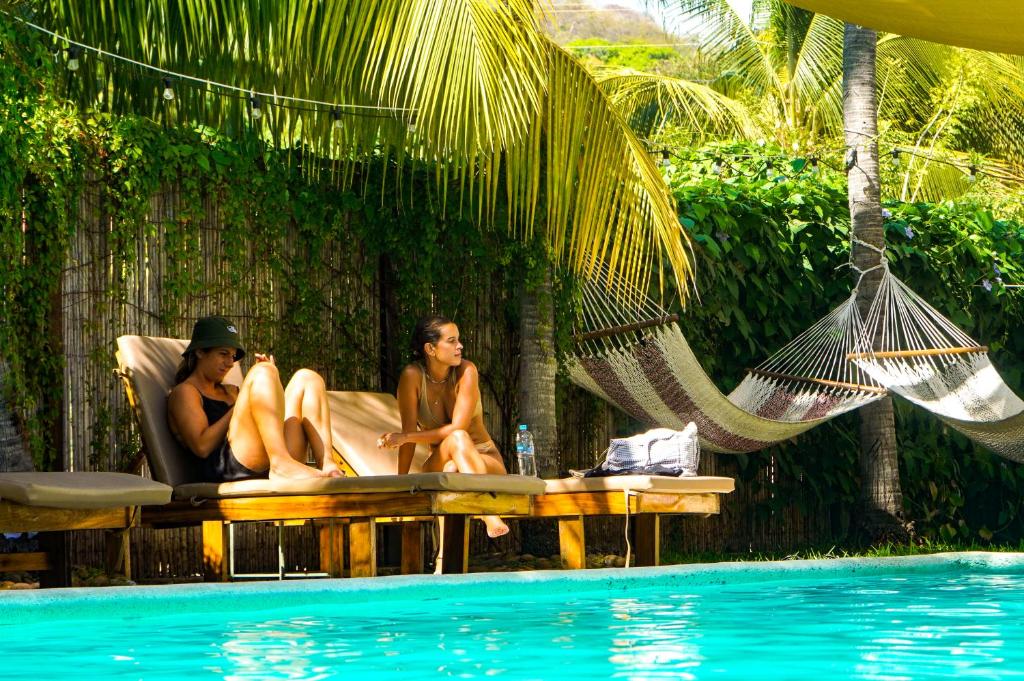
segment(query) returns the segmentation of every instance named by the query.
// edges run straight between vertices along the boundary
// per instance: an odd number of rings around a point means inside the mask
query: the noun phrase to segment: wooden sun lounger
[[[680,514],[710,515],[720,513],[720,495],[732,492],[735,486],[733,478],[704,476],[692,477],[674,477],[639,475],[593,478],[572,478],[547,480],[545,493],[534,497],[531,516],[558,519],[560,548],[563,566],[570,569],[580,569],[586,566],[586,546],[583,519],[588,516],[622,515],[627,517],[634,531],[636,566],[657,566],[660,561],[660,518],[665,515]]]
[[[356,477],[280,482],[253,480],[225,483],[191,483],[178,486],[174,491],[175,500],[164,507],[142,510],[142,524],[155,527],[203,524],[204,566],[210,578],[227,579],[226,542],[227,523],[247,521],[281,521],[339,519],[344,523],[321,523],[321,569],[340,577],[344,546],[340,532],[342,524],[347,525],[349,536],[348,546],[351,576],[372,576],[376,574],[376,525],[378,521],[400,521],[447,516],[446,533],[453,547],[444,558],[451,562],[450,571],[464,571],[464,558],[457,550],[465,545],[465,517],[482,514],[528,515],[530,495],[543,489],[534,482],[503,476],[433,473],[425,474]],[[422,571],[422,556],[419,542],[408,538],[403,544],[403,564],[408,572]]]
[[[48,551],[0,555],[0,572],[15,571],[44,571],[43,586],[67,586],[70,581],[70,566],[67,553],[67,532],[71,530],[99,529],[113,531],[107,534],[107,563],[110,570],[122,569],[128,578],[131,571],[128,548],[127,530],[138,524],[140,507],[167,504],[172,492],[169,486],[129,474],[101,472],[15,472],[0,474],[0,532],[41,532],[41,543]]]
[[[166,395],[186,340],[133,336],[118,338],[118,361],[121,378],[141,424],[144,448],[154,477],[174,487],[174,500],[164,508],[144,510],[141,522],[151,527],[202,524],[205,572],[208,579],[228,579],[226,552],[227,525],[231,522],[321,520],[321,568],[340,577],[344,546],[340,525],[348,525],[348,550],[352,577],[376,575],[376,526],[377,521],[413,521],[403,532],[403,572],[422,571],[419,536],[424,518],[444,517],[442,566],[446,572],[466,570],[467,517],[487,514],[528,515],[530,496],[545,489],[539,480],[518,476],[496,476],[441,473],[395,476],[396,454],[378,451],[375,441],[382,431],[398,429],[396,408],[390,421],[374,399],[359,399],[369,393],[332,393],[332,406],[348,407],[331,411],[335,447],[347,471],[360,475],[341,479],[274,482],[257,480],[219,484],[195,483],[190,467],[193,456],[181,448],[171,435],[166,420]],[[371,470],[359,463],[353,469],[352,462],[376,456],[391,456],[390,464],[381,458],[380,468]],[[241,384],[241,372],[236,366],[225,382]]]
[[[565,567],[575,569],[585,567],[585,541],[582,519],[587,516],[620,515],[629,517],[636,539],[636,564],[656,566],[659,562],[660,517],[673,514],[718,514],[720,509],[720,495],[734,491],[734,482],[732,478],[706,476],[685,478],[639,475],[583,479],[572,478],[544,480],[544,493],[532,498],[530,516],[558,519],[562,560]],[[397,457],[395,452],[365,446],[366,441],[386,431],[398,430],[399,422],[397,401],[393,395],[378,393],[336,392],[329,395],[335,446],[348,469],[359,475],[377,475],[395,472]],[[418,447],[411,470],[419,470],[429,453],[426,447]],[[465,559],[466,552],[454,553],[450,560]],[[464,533],[457,536],[464,541],[469,537]]]

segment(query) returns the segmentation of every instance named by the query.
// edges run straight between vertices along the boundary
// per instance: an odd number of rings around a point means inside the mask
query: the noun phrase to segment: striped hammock
[[[645,423],[680,430],[691,421],[697,424],[702,446],[714,452],[739,453],[755,451],[793,437],[836,416],[881,398],[890,390],[927,409],[964,434],[1008,458],[1024,462],[1024,403],[1006,386],[987,358],[987,348],[978,345],[883,267],[883,277],[877,296],[863,320],[856,303],[856,291],[841,305],[756,368],[727,396],[718,389],[698,362],[679,327],[678,319],[636,291],[610,280],[606,267],[583,286],[582,331],[576,335],[576,352],[566,366],[572,381]]]
[[[878,292],[866,316],[862,347],[849,358],[877,382],[898,395],[927,410],[964,435],[1007,459],[1024,463],[1024,402],[1006,384],[989,359],[987,349],[958,328],[887,270]]]
[[[691,421],[697,424],[702,447],[714,452],[741,453],[755,451],[793,437],[833,417],[883,397],[887,392],[846,356],[860,349],[858,334],[863,325],[853,296],[748,374],[732,393],[724,395],[704,371],[678,326],[678,320],[641,293],[608,276],[607,267],[600,267],[597,276],[584,284],[581,321],[585,331],[576,335],[576,352],[566,366],[572,381],[643,422],[679,430]]]

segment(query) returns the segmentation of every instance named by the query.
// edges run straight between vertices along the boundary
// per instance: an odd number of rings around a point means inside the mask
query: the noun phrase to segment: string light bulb
[[[816,176],[820,171],[818,158],[816,156],[812,156],[810,160],[810,167],[811,165],[810,172]]]
[[[174,91],[172,87],[172,79],[168,77],[163,77],[163,83],[164,87],[162,95],[163,99],[167,101],[171,101],[175,99],[175,95]]]
[[[74,72],[78,70],[80,66],[79,57],[81,53],[81,48],[77,45],[70,45],[67,50],[68,56],[67,64],[66,65],[68,70]]]
[[[338,130],[342,129],[343,125],[340,108],[336,107],[332,110],[333,127]]]
[[[968,168],[969,172],[967,177],[967,181],[972,183],[976,181],[977,177],[977,170],[976,166],[972,165]]]
[[[712,164],[711,169],[713,173],[717,174],[721,174],[723,170],[723,162],[721,157],[715,157]]]
[[[892,167],[897,170],[900,166],[900,150],[897,148],[895,148],[890,151]]]
[[[417,130],[417,124],[416,115],[412,114],[409,119],[407,123],[407,132],[410,134],[415,134]]]
[[[249,101],[251,109],[251,118],[254,120],[258,120],[262,115],[261,107],[259,98],[255,95],[251,95]]]
[[[669,149],[662,149],[660,153],[660,161],[659,163],[661,167],[667,167],[671,165],[671,157]]]

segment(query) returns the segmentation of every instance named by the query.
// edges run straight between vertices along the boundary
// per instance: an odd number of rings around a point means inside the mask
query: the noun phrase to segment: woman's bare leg
[[[284,428],[285,400],[277,368],[270,363],[261,362],[252,367],[240,388],[228,432],[228,438],[234,454],[240,463],[254,470],[269,470],[271,478],[301,478],[322,477],[322,473],[303,464],[293,458],[286,442]]]
[[[476,448],[469,434],[464,430],[455,430],[440,444],[439,451],[444,470],[448,470],[450,463],[454,462],[457,472],[483,474],[488,472],[488,465],[483,456]],[[488,536],[494,538],[507,534],[509,530],[508,526],[497,516],[483,516],[482,519],[487,528]]]
[[[333,458],[333,448],[329,406],[327,400],[325,383],[321,376],[315,372],[307,369],[301,369],[294,374],[284,391],[285,414],[284,421],[284,435],[288,450],[293,458],[301,462],[306,462],[307,445],[311,449],[318,468],[331,476],[340,476],[341,472]]]

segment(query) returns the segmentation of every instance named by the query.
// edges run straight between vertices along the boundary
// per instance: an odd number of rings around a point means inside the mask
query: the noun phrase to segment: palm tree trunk
[[[860,278],[857,300],[861,313],[865,314],[878,288],[882,275],[881,268],[868,272],[861,279],[859,274],[881,263],[885,241],[880,201],[880,183],[877,140],[877,104],[875,66],[877,36],[872,30],[848,24],[845,28],[843,62],[844,129],[847,152],[849,204],[853,242],[851,248],[856,277]],[[886,540],[907,541],[908,534],[903,516],[892,402],[888,397],[861,408],[860,443],[861,485],[859,531],[866,540],[873,543]]]
[[[535,290],[525,290],[521,304],[521,343],[519,393],[520,422],[527,424],[534,437],[538,473],[542,477],[557,477],[560,458],[558,448],[556,404],[556,384],[557,362],[555,352],[552,286],[552,274],[549,264],[545,269],[541,285]]]

